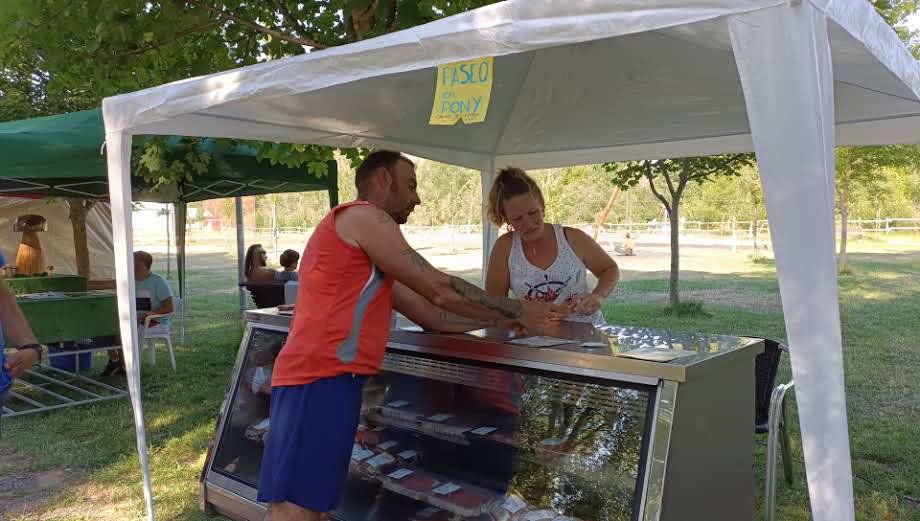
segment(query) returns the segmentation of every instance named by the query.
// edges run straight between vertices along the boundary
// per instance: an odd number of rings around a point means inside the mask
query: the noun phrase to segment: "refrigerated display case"
[[[342,521],[385,520],[631,521],[693,519],[752,519],[753,511],[754,357],[764,349],[761,339],[684,334],[625,327],[565,324],[542,342],[517,339],[504,331],[480,331],[464,335],[425,333],[408,326],[393,330],[380,374],[366,382],[359,430],[355,438],[344,501],[329,517]],[[286,338],[290,318],[273,309],[247,312],[247,325],[234,373],[202,474],[202,501],[205,511],[245,521],[263,520],[265,507],[256,500],[262,449],[270,428],[269,412],[271,368]]]

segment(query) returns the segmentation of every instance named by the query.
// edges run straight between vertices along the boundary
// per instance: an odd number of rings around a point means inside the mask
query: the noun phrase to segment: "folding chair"
[[[143,326],[139,331],[140,342],[142,350],[149,350],[151,364],[156,365],[156,344],[157,340],[162,340],[166,345],[169,355],[172,368],[175,373],[176,369],[176,363],[171,338],[171,325],[160,322],[155,325],[151,325],[152,321],[175,316],[180,312],[183,304],[181,298],[174,296],[172,297],[173,311],[167,314],[155,314],[149,315],[145,318]]]
[[[788,352],[788,348],[775,341],[765,338],[765,351],[756,357],[755,414],[755,433],[768,433],[765,487],[765,508],[767,521],[775,521],[775,507],[777,451],[781,449],[785,479],[789,485],[793,484],[794,478],[791,459],[785,400],[786,393],[795,386],[792,381],[785,384],[775,385],[780,360],[783,352]]]

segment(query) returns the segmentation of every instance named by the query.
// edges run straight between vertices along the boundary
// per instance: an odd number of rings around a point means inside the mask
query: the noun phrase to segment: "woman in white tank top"
[[[600,307],[603,299],[613,291],[619,278],[619,270],[615,261],[592,239],[580,230],[544,222],[544,199],[538,186],[524,171],[516,168],[505,168],[498,173],[489,195],[489,218],[497,225],[507,224],[510,232],[503,235],[498,239],[492,251],[486,276],[486,291],[493,296],[507,296],[509,288],[517,299],[568,304],[555,318],[601,325],[605,323]],[[598,284],[590,292],[585,279],[588,270],[598,278]]]

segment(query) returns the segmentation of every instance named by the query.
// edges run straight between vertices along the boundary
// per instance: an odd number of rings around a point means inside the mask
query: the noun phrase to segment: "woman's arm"
[[[618,265],[603,249],[598,243],[582,231],[574,228],[565,227],[566,238],[578,257],[581,258],[586,267],[598,279],[598,283],[588,296],[582,299],[578,307],[578,313],[591,314],[598,310],[602,302],[615,288],[619,280],[620,275]]]
[[[510,289],[510,276],[508,262],[512,241],[512,235],[509,233],[500,237],[496,242],[492,250],[489,261],[485,281],[485,290],[490,295],[498,297],[507,297]]]

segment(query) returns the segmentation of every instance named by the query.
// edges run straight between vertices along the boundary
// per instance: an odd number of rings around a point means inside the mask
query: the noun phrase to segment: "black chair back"
[[[755,358],[755,433],[768,433],[769,407],[782,354],[782,347],[778,342],[764,337],[765,350]]]
[[[284,303],[285,295],[285,287],[284,283],[241,283],[250,293],[253,301],[257,308],[266,308],[275,307]]]

